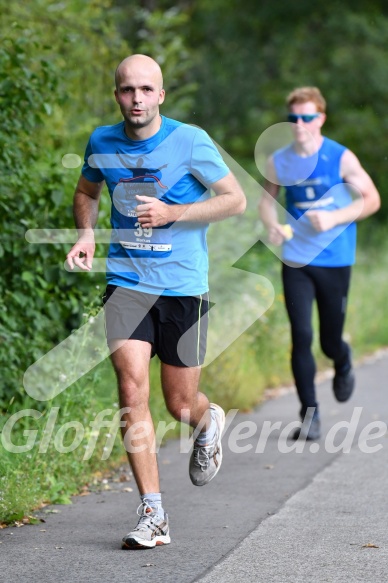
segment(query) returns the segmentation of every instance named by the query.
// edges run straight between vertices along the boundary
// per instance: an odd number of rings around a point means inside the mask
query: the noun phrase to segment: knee
[[[328,359],[334,360],[339,351],[340,346],[335,345],[332,341],[327,341],[323,339],[322,338],[320,342],[322,351]]]
[[[313,333],[311,327],[299,327],[301,326],[292,328],[292,335],[293,347],[296,349],[310,348],[313,340]]]
[[[166,399],[166,406],[169,412],[175,420],[186,422],[190,419],[190,411],[192,407],[192,402],[188,398],[179,396],[174,396],[174,397]]]
[[[148,408],[148,402],[149,398],[148,389],[147,391],[142,388],[140,384],[133,379],[129,380],[119,381],[118,385],[120,400],[122,406],[129,407],[133,410],[135,409],[139,410],[143,408]]]

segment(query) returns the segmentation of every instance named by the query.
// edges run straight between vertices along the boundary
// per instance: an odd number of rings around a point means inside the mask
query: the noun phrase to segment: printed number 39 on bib
[[[135,229],[127,229],[126,232],[128,236],[126,241],[120,241],[120,243],[125,249],[132,250],[158,252],[171,252],[172,248],[172,240],[170,228],[151,228],[153,227],[146,228],[142,227],[140,223],[136,222],[134,225]]]
[[[151,238],[152,236],[152,227],[147,228],[143,228],[139,222],[136,222],[134,226],[137,227],[134,231],[134,236],[138,238],[143,237],[147,238]]]

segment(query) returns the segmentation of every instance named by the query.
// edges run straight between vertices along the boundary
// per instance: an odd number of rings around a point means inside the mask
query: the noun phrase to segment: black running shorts
[[[139,292],[129,289],[108,284],[103,298],[107,339],[108,343],[115,339],[134,339],[149,342],[152,346],[152,356],[157,355],[163,363],[183,367],[192,367],[202,365],[205,357],[208,321],[209,299],[207,293],[199,296],[160,296]]]

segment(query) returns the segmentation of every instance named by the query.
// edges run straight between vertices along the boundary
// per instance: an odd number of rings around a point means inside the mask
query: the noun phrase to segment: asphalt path
[[[286,439],[297,416],[298,405],[294,390],[286,390],[276,398],[268,400],[251,413],[237,413],[227,428],[223,438],[224,461],[219,474],[205,487],[193,487],[188,476],[189,453],[180,451],[188,446],[186,441],[172,441],[160,449],[159,460],[164,506],[170,517],[171,544],[150,550],[121,551],[121,537],[135,526],[139,499],[133,482],[112,480],[101,492],[73,498],[73,505],[45,507],[39,514],[46,522],[0,531],[0,581],[6,583],[31,583],[141,582],[146,581],[220,583],[247,581],[288,583],[360,581],[373,583],[388,581],[388,533],[386,529],[388,468],[388,400],[387,396],[388,356],[382,353],[356,367],[357,388],[351,400],[344,404],[337,403],[332,394],[330,378],[324,378],[318,387],[323,429],[320,441],[299,444]]]

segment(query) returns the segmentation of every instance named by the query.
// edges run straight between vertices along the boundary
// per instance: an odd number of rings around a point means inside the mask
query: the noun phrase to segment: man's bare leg
[[[136,340],[116,340],[109,343],[112,351],[111,358],[118,380],[120,408],[128,407],[129,411],[122,416],[126,423],[122,429],[122,433],[128,457],[140,494],[160,491],[158,467],[154,445],[155,439],[155,433],[149,407],[149,365],[151,354],[151,345],[147,342]],[[140,435],[136,439],[136,434]]]
[[[155,433],[149,407],[149,366],[151,354],[151,345],[147,342],[136,340],[118,340],[110,343],[112,361],[118,379],[120,404],[121,408],[127,407],[129,411],[122,416],[126,423],[122,431],[128,457],[142,501],[142,509],[137,526],[123,538],[122,545],[123,549],[149,548],[170,543],[168,517],[163,510],[159,482],[159,475],[155,450]]]
[[[177,419],[190,425],[200,431],[194,433],[195,439],[189,466],[189,473],[192,483],[198,487],[206,484],[215,477],[221,467],[222,457],[221,439],[225,421],[225,413],[218,405],[210,404],[208,398],[198,390],[201,368],[197,367],[188,368],[162,364],[162,384],[167,407],[172,415]]]
[[[201,367],[178,367],[162,363],[161,368],[162,385],[167,408],[173,417],[178,420],[188,424],[195,428],[200,424],[203,425],[203,430],[209,429],[211,422],[211,418],[209,410],[210,403],[206,395],[198,391],[200,377],[201,371]]]

